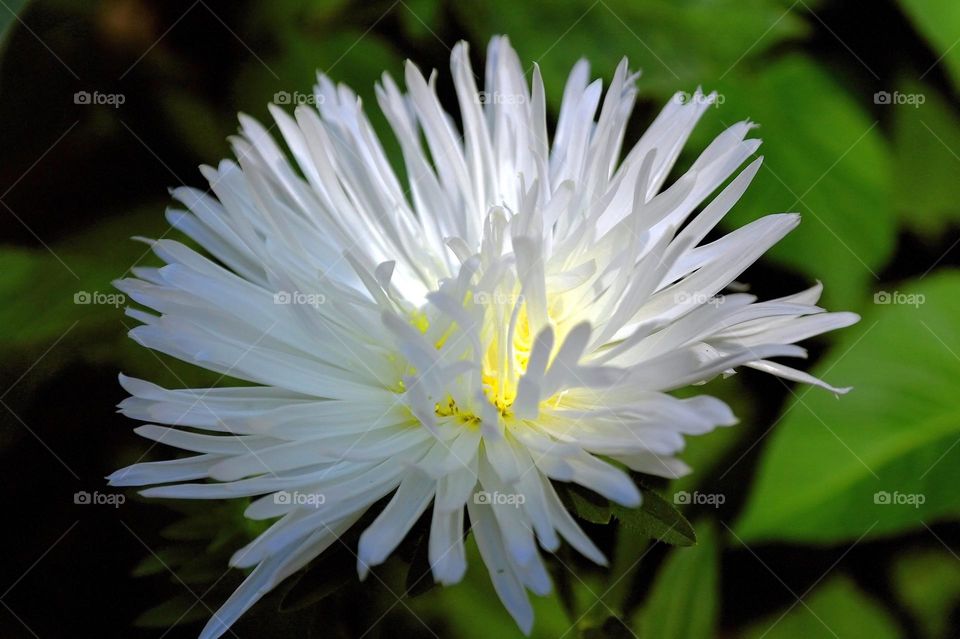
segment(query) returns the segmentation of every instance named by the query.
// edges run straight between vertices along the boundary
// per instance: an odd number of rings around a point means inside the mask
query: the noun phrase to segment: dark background
[[[6,27],[0,79],[0,389],[0,493],[3,505],[0,637],[194,637],[209,614],[197,598],[214,610],[241,578],[226,568],[226,556],[254,531],[239,517],[243,505],[182,507],[139,501],[131,491],[121,506],[73,503],[78,490],[116,497],[102,477],[148,451],[113,407],[125,396],[115,379],[119,370],[173,386],[203,383],[205,374],[135,348],[123,335],[133,322],[110,304],[77,305],[76,292],[112,293],[109,282],[151,259],[130,236],[164,234],[168,186],[204,186],[196,166],[230,155],[226,138],[236,130],[236,111],[267,119],[265,104],[279,91],[308,93],[317,68],[354,87],[375,113],[372,86],[384,68],[398,78],[405,57],[440,72],[440,95],[450,104],[449,47],[467,38],[478,69],[489,34],[507,32],[525,61],[537,59],[543,67],[554,118],[568,65],[583,54],[606,79],[622,54],[645,71],[628,140],[634,141],[673,91],[718,87],[728,104],[707,114],[681,166],[723,125],[745,115],[758,119],[775,177],[758,178],[758,195],[739,206],[733,225],[774,209],[806,212],[802,239],[760,262],[743,277],[759,295],[782,295],[823,279],[829,308],[873,312],[873,293],[957,265],[958,182],[956,77],[951,76],[952,52],[941,43],[943,29],[960,35],[960,21],[913,2],[566,2],[538,10],[517,2],[189,2],[38,0],[25,5],[5,0],[0,9]],[[796,604],[827,572],[843,574],[858,595],[884,611],[893,637],[957,636],[960,569],[957,503],[950,502],[923,521],[894,525],[882,535],[832,537],[816,543],[787,536],[743,547],[723,534],[717,636],[759,636],[755,629]],[[459,613],[474,606],[484,615],[501,615],[473,585],[400,606],[383,586],[348,586],[316,607],[280,616],[270,598],[234,629],[240,637],[328,635],[366,635],[463,636],[474,622]],[[688,518],[715,518],[720,534],[737,519],[749,496],[765,446],[752,446],[779,418],[795,392],[778,380],[745,371],[726,386],[743,423],[695,452],[708,462],[685,487],[705,486],[728,497],[721,509],[689,509]],[[643,608],[669,548],[657,544],[628,583],[630,610]],[[876,104],[873,94],[898,89],[926,96],[921,108]],[[808,140],[844,131],[857,149],[848,155],[808,144]],[[825,627],[794,622],[785,622],[768,636],[820,636]],[[615,633],[591,612],[568,635]],[[122,95],[120,106],[75,104],[76,93]],[[593,584],[605,575],[567,554],[560,557]],[[595,526],[589,530],[608,547],[614,543],[616,526]],[[832,337],[811,344],[813,363],[835,345]],[[835,605],[856,623],[859,607],[838,596]],[[350,561],[328,567],[355,582]],[[515,634],[511,624],[498,619],[480,622]],[[487,578],[476,561],[469,572],[478,584]],[[538,619],[537,636],[551,636],[551,627]],[[392,583],[399,566],[385,568],[384,581]],[[390,138],[381,118],[372,116],[383,138]],[[917,15],[933,11],[935,29]],[[161,445],[148,458],[170,455]],[[855,382],[826,375],[837,386]],[[853,142],[871,122],[864,143]]]

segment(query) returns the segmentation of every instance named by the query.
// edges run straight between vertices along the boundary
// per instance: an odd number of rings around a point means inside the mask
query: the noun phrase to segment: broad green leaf
[[[872,104],[872,96],[851,97],[843,87],[815,64],[800,56],[788,56],[762,68],[755,74],[732,76],[718,86],[725,103],[704,115],[703,131],[712,134],[737,121],[748,119],[761,125],[752,134],[764,141],[759,151],[765,162],[748,190],[724,221],[734,228],[767,214],[778,212],[800,212],[803,222],[768,253],[769,257],[825,283],[824,304],[848,308],[862,298],[861,292],[885,264],[893,252],[896,228],[891,204],[890,155],[877,123],[865,109]]]
[[[942,232],[948,225],[960,222],[960,164],[960,125],[957,112],[932,88],[913,82],[898,83],[898,94],[917,97],[913,103],[890,104],[885,107],[894,110],[893,119],[895,168],[893,172],[894,186],[894,204],[902,223],[927,236]]]
[[[65,332],[75,320],[68,320],[64,317],[73,304],[73,295],[78,290],[77,281],[68,270],[55,262],[54,258],[35,250],[11,247],[0,248],[0,295],[7,300],[17,300],[16,304],[4,304],[0,309],[0,338],[4,343],[29,345],[49,339],[55,339]]]
[[[898,598],[913,615],[923,629],[924,636],[930,639],[939,639],[947,637],[950,613],[960,604],[960,561],[949,551],[938,549],[910,552],[896,557],[892,569],[891,581]]]
[[[474,46],[484,47],[493,34],[509,35],[526,68],[539,63],[547,90],[547,98],[555,109],[559,104],[563,87],[571,67],[578,58],[585,57],[596,74],[610,77],[619,61],[626,55],[632,68],[643,70],[640,85],[645,94],[653,93],[663,99],[681,90],[691,91],[699,84],[712,84],[718,78],[787,39],[794,39],[807,33],[807,26],[797,5],[775,0],[696,0],[680,3],[663,0],[640,2],[629,0],[608,0],[599,3],[587,0],[559,3],[517,2],[509,0],[490,0],[480,3],[453,3],[466,27],[472,31]],[[722,33],[723,37],[704,36]]]
[[[856,639],[866,637],[873,639],[895,639],[901,636],[891,616],[877,603],[869,599],[846,577],[836,576],[817,588],[802,604],[798,603],[788,610],[775,614],[764,620],[756,623],[741,635],[744,639]]]
[[[141,207],[127,214],[107,218],[103,223],[44,248],[0,247],[0,296],[17,302],[0,306],[0,348],[4,349],[9,371],[33,367],[29,376],[17,384],[18,394],[25,393],[28,384],[51,374],[59,367],[77,357],[136,376],[148,377],[157,383],[171,387],[245,384],[232,378],[219,375],[142,348],[126,337],[127,330],[139,323],[124,315],[124,307],[133,303],[113,287],[113,280],[129,276],[131,267],[156,265],[157,261],[148,246],[130,238],[136,236],[175,238],[184,242],[184,236],[171,230],[164,216],[165,202]]]
[[[956,88],[960,88],[960,50],[956,46],[960,38],[960,4],[952,0],[900,0],[900,5],[916,27],[927,39],[937,64],[944,65],[947,75],[952,78]]]
[[[946,271],[880,293],[857,327],[847,329],[833,349],[812,372],[841,385],[851,385],[855,389],[839,399],[819,389],[799,388],[785,415],[769,437],[745,511],[736,526],[737,534],[746,541],[781,540],[800,542],[832,542],[899,533],[945,517],[960,514],[960,494],[955,489],[960,479],[960,408],[956,401],[956,381],[960,376],[960,272]]]
[[[0,247],[0,294],[4,299],[17,301],[0,306],[0,343],[19,348],[34,348],[61,337],[74,325],[78,332],[97,330],[122,331],[123,307],[126,301],[112,286],[113,280],[124,275],[148,249],[144,244],[131,240],[130,236],[138,234],[162,233],[166,226],[163,216],[163,206],[154,207],[112,219],[100,226],[44,249],[28,249],[12,247]]]
[[[635,626],[639,637],[655,637],[659,639],[709,639],[714,637],[719,611],[719,552],[712,524],[705,522],[698,525],[700,542],[694,547],[673,549],[659,570],[647,601],[636,617]]]

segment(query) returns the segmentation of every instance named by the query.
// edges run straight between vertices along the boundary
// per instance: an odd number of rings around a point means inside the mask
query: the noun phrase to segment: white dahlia
[[[360,578],[388,557],[423,513],[430,508],[429,559],[436,582],[456,584],[466,572],[464,533],[468,522],[500,599],[525,633],[534,619],[526,590],[545,595],[552,587],[539,548],[555,552],[562,539],[597,564],[606,560],[559,500],[554,482],[574,482],[620,504],[635,508],[643,498],[625,469],[671,478],[689,471],[676,457],[688,436],[736,422],[728,406],[709,395],[680,400],[668,393],[744,366],[843,392],[770,358],[805,356],[797,341],[857,321],[852,313],[826,313],[816,305],[821,287],[771,301],[720,292],[799,222],[797,214],[770,215],[708,243],[702,243],[744,191],[761,165],[756,158],[700,210],[700,206],[758,149],[748,121],[734,124],[709,144],[683,176],[663,189],[686,138],[715,95],[671,100],[621,162],[621,147],[637,89],[624,59],[605,94],[582,60],[568,78],[553,140],[549,143],[544,86],[535,65],[529,82],[507,38],[497,37],[488,47],[484,93],[478,92],[464,42],[453,49],[451,64],[463,133],[437,100],[433,79],[406,63],[406,95],[384,74],[377,98],[402,147],[408,186],[396,176],[354,92],[321,75],[315,90],[319,108],[270,109],[295,164],[259,123],[241,115],[241,135],[232,141],[237,160],[201,169],[217,198],[187,187],[172,192],[188,210],[169,210],[170,223],[206,250],[205,256],[172,239],[156,240],[152,248],[166,266],[140,269],[117,286],[149,311],[128,310],[141,324],[129,333],[137,343],[210,370],[253,383],[246,387],[169,390],[124,376],[123,414],[147,422],[137,433],[196,455],[133,465],[110,475],[113,486],[160,485],[142,491],[148,497],[211,499],[253,497],[246,516],[276,522],[230,560],[233,567],[254,569],[204,629],[202,638],[218,637],[264,594],[319,555],[380,499],[391,498],[362,534],[356,551]]]

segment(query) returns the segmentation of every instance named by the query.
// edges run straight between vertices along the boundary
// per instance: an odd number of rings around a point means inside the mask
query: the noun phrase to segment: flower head
[[[642,496],[626,470],[673,478],[689,471],[676,457],[688,436],[735,423],[729,407],[708,395],[679,399],[668,393],[744,366],[843,392],[770,358],[804,356],[796,341],[855,322],[853,313],[826,313],[816,305],[821,287],[771,301],[723,290],[799,221],[794,214],[769,215],[710,242],[703,241],[740,197],[761,166],[759,158],[737,173],[759,146],[748,121],[732,125],[706,148],[682,177],[664,186],[683,145],[714,95],[671,101],[621,160],[626,124],[636,96],[635,77],[622,61],[605,93],[582,60],[570,72],[552,142],[548,136],[545,91],[535,65],[529,82],[507,38],[495,38],[488,48],[484,93],[478,92],[464,43],[454,48],[451,63],[463,133],[437,101],[433,81],[408,62],[405,95],[386,74],[376,93],[403,151],[407,183],[394,172],[354,93],[319,76],[317,108],[300,106],[293,115],[270,108],[294,164],[262,125],[241,115],[242,134],[232,141],[237,159],[201,169],[216,197],[187,187],[172,191],[186,209],[169,211],[170,222],[207,251],[205,256],[171,239],[152,242],[163,268],[140,270],[117,286],[149,311],[129,310],[142,324],[130,332],[139,344],[252,385],[232,388],[170,390],[123,376],[125,415],[151,423],[137,429],[140,435],[196,454],[170,461],[139,463],[112,474],[113,485],[148,485],[146,496],[195,499],[254,498],[245,514],[275,523],[232,558],[231,565],[254,570],[208,624],[202,637],[218,637],[261,596],[329,547],[376,503],[390,499],[363,532],[356,550],[360,577],[387,558],[421,516],[430,511],[429,558],[436,581],[456,584],[466,571],[463,535],[467,521],[502,602],[526,633],[534,621],[526,590],[543,595],[552,588],[540,550],[555,551],[563,540],[599,564],[606,560],[558,499],[555,482],[574,482],[624,506],[639,506]]]

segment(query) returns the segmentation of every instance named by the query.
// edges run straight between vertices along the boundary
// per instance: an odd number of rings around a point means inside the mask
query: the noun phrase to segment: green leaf
[[[916,27],[927,39],[937,64],[944,66],[948,76],[952,78],[956,88],[960,88],[960,50],[956,46],[960,36],[960,4],[952,0],[900,0],[901,7]]]
[[[159,205],[111,219],[95,228],[44,249],[27,249],[12,247],[0,247],[0,295],[7,300],[17,301],[0,306],[0,344],[18,348],[37,348],[62,336],[74,326],[78,335],[86,331],[121,333],[125,300],[113,287],[111,282],[124,274],[148,250],[143,244],[128,239],[134,234],[155,232],[158,236],[167,226],[163,218],[163,207]]]
[[[18,15],[22,13],[28,4],[28,0],[7,0],[0,9],[0,56],[5,47],[11,30],[18,20]]]
[[[915,551],[896,557],[893,564],[891,580],[893,588],[899,599],[912,614],[922,627],[924,636],[930,639],[937,639],[947,636],[950,613],[960,602],[960,573],[957,557],[939,548]]]
[[[566,507],[583,520],[596,524],[606,524],[610,523],[612,515],[610,503],[607,499],[577,484],[556,482],[554,486]]]
[[[640,637],[655,637],[659,639],[707,639],[714,637],[719,610],[719,551],[716,541],[716,535],[712,524],[705,522],[698,526],[700,531],[700,542],[694,548],[677,548],[672,550],[657,574],[648,601],[638,614],[634,625]]]
[[[113,287],[113,281],[129,275],[133,266],[156,266],[157,260],[146,244],[130,239],[135,235],[157,238],[162,236],[184,240],[183,236],[171,230],[164,216],[165,203],[155,203],[127,213],[106,218],[103,222],[46,248],[30,249],[0,246],[0,296],[17,302],[0,306],[0,346],[4,351],[9,370],[25,369],[36,363],[41,352],[49,351],[17,386],[18,393],[26,395],[27,385],[42,379],[75,358],[80,358],[136,376],[147,376],[155,382],[171,387],[222,385],[241,385],[245,383],[176,360],[141,347],[125,335],[138,322],[124,315],[124,306],[134,304]]]
[[[676,508],[655,491],[641,483],[643,502],[639,508],[628,508],[612,502],[576,484],[568,483],[555,483],[558,493],[568,509],[584,520],[596,524],[608,524],[613,516],[625,527],[648,538],[655,539],[668,544],[685,546],[696,544],[696,536],[693,527]]]
[[[859,591],[847,577],[837,576],[821,586],[802,605],[798,603],[787,611],[775,614],[751,626],[742,636],[746,639],[832,639],[852,637],[868,637],[872,639],[895,639],[902,635],[897,631],[894,621],[886,611]]]
[[[502,33],[510,35],[525,67],[531,67],[535,61],[540,65],[546,87],[548,102],[555,108],[559,105],[563,86],[573,64],[581,57],[588,59],[595,73],[610,77],[619,61],[627,55],[632,68],[643,70],[640,85],[645,95],[652,93],[664,99],[681,90],[691,90],[699,84],[711,83],[731,69],[736,69],[750,59],[759,57],[780,42],[806,34],[807,26],[796,6],[776,0],[690,0],[680,3],[663,0],[608,0],[599,3],[587,0],[558,3],[518,2],[510,0],[490,0],[480,3],[452,3],[473,36],[473,41],[485,44],[492,35]],[[724,37],[704,37],[705,33],[722,33]]]
[[[442,17],[442,3],[438,0],[406,0],[401,7],[398,18],[405,31],[410,37],[425,40],[433,39],[438,31],[443,31]]]
[[[800,212],[803,222],[766,255],[771,258],[825,283],[824,304],[848,308],[862,298],[862,291],[892,255],[895,239],[895,221],[891,203],[890,154],[877,123],[866,110],[873,96],[861,96],[859,102],[849,96],[842,86],[808,59],[790,55],[766,66],[756,74],[731,76],[718,87],[725,103],[704,117],[704,132],[713,134],[736,121],[748,119],[761,125],[753,134],[762,139],[763,165],[747,192],[724,221],[734,228],[773,212]]]
[[[160,549],[143,558],[134,568],[130,575],[134,577],[143,577],[166,573],[177,566],[181,566],[194,557],[194,549],[184,546],[174,546]]]
[[[643,535],[670,545],[689,546],[697,543],[696,533],[693,527],[679,511],[658,493],[647,487],[642,486],[643,502],[639,508],[627,508],[620,505],[611,503],[611,512],[623,526]]]
[[[960,376],[960,272],[948,271],[880,293],[857,327],[845,331],[836,346],[812,373],[855,388],[849,394],[838,399],[819,389],[801,389],[765,445],[754,487],[735,531],[745,541],[784,540],[803,542],[836,542],[891,534],[921,527],[921,523],[960,513],[960,495],[955,488],[960,480],[960,407],[956,401],[956,381]]]
[[[893,125],[895,152],[894,189],[894,204],[902,222],[912,229],[928,236],[943,232],[948,225],[960,222],[960,182],[956,179],[960,170],[960,127],[956,113],[942,97],[930,88],[915,82],[898,83],[898,93],[911,96],[923,96],[923,104],[889,104],[886,108],[893,109]]]
[[[178,595],[142,613],[134,620],[133,625],[142,628],[163,628],[195,622],[207,619],[209,613],[206,607],[195,599],[187,595]]]

